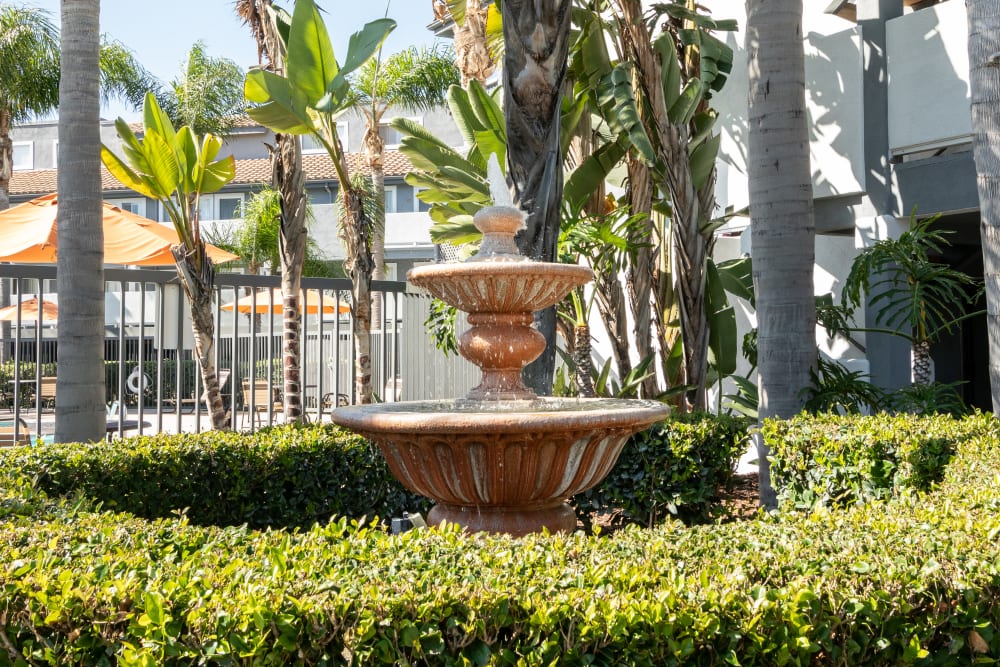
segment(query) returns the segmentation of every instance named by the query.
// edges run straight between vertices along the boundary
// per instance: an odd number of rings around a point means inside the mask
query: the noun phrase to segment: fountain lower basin
[[[428,518],[429,523],[455,522],[472,532],[501,532],[518,536],[547,529],[551,532],[570,532],[576,528],[576,516],[565,500],[598,484],[609,472],[629,436],[666,417],[670,409],[659,402],[613,399],[538,398],[530,401],[491,401],[457,400],[406,402],[338,408],[333,421],[377,443],[393,474],[410,490],[437,501]]]

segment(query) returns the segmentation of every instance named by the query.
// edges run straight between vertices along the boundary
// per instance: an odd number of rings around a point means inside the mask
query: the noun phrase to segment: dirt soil
[[[735,474],[730,489],[719,489],[722,507],[717,522],[725,522],[747,520],[753,518],[758,510],[759,504],[758,473]],[[598,514],[593,517],[593,525],[600,528],[600,534],[607,536],[625,527],[614,514]],[[577,528],[586,529],[581,522]]]
[[[734,476],[731,490],[722,490],[722,496],[726,520],[737,520],[753,518],[759,506],[758,473],[739,474]]]

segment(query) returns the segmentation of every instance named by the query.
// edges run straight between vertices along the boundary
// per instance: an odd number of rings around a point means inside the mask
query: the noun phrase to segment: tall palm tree
[[[489,13],[488,0],[447,0],[446,10],[454,22],[454,44],[456,56],[456,62],[461,74],[461,86],[466,88],[471,80],[476,80],[485,86],[487,78],[493,73],[496,64],[490,50],[487,29]]]
[[[508,141],[508,176],[513,183],[514,201],[527,213],[526,230],[517,237],[520,250],[526,257],[546,261],[556,261],[563,187],[563,170],[560,138],[561,106],[566,75],[572,0],[504,0],[501,9],[505,49],[503,70],[504,102]],[[536,314],[536,322],[547,343],[545,352],[525,369],[525,382],[539,394],[551,393],[555,359],[556,314],[554,307]]]
[[[174,79],[160,101],[162,108],[167,112],[175,126],[187,125],[199,135],[210,134],[226,137],[237,120],[245,114],[245,99],[243,95],[243,80],[245,73],[234,61],[226,58],[215,58],[207,55],[203,41],[197,41],[189,51],[186,65],[180,76]]]
[[[13,161],[10,131],[12,125],[52,111],[59,105],[60,59],[59,32],[45,10],[2,3],[0,7],[0,90],[4,91],[0,98],[0,211],[9,207],[9,184]],[[125,100],[135,108],[140,108],[145,91],[156,87],[155,79],[145,71],[131,53],[117,42],[101,43],[98,62],[101,102],[114,97]]]
[[[287,29],[279,34],[287,40],[287,73],[282,75],[262,67],[252,68],[246,77],[245,90],[248,101],[256,104],[247,113],[256,120],[279,133],[311,135],[327,152],[337,173],[339,196],[342,202],[342,220],[339,229],[347,255],[345,268],[352,281],[352,315],[355,346],[355,383],[358,400],[364,403],[371,400],[370,316],[370,287],[372,267],[370,235],[371,221],[365,209],[364,195],[351,177],[344,149],[336,129],[336,117],[351,106],[352,99],[348,77],[376,53],[396,23],[390,19],[381,19],[370,22],[352,36],[342,63],[336,60],[326,26],[314,0],[297,0],[293,16],[289,18],[286,12],[273,12]],[[276,179],[276,183],[294,186],[295,172],[288,170],[287,179]],[[297,305],[297,290],[292,301],[285,294],[285,311]],[[284,201],[285,216],[293,212]],[[286,252],[291,241],[285,238]],[[283,272],[283,289],[287,276]]]
[[[103,238],[100,171],[99,26],[99,0],[62,0],[61,17],[63,26],[61,62],[65,64],[59,84],[59,123],[58,190],[59,194],[58,231],[60,242],[57,264],[57,289],[60,299],[58,338],[59,352],[55,436],[57,442],[83,442],[101,440],[105,433],[103,340],[104,309]]]
[[[426,111],[445,103],[449,87],[458,83],[460,76],[451,50],[435,46],[421,49],[413,47],[389,56],[384,60],[377,58],[368,61],[357,73],[352,88],[355,98],[354,106],[365,119],[366,129],[363,141],[366,161],[370,169],[373,191],[381,206],[376,207],[376,217],[372,240],[373,280],[382,280],[385,276],[385,228],[384,141],[380,133],[383,116],[392,107],[418,111]],[[376,297],[373,301],[372,318],[381,327],[382,321],[380,302]]]
[[[749,72],[749,140],[748,163],[753,269],[758,325],[759,418],[787,418],[799,412],[804,404],[803,388],[810,386],[810,373],[817,364],[815,337],[816,318],[813,276],[815,234],[808,133],[806,124],[804,58],[802,35],[802,3],[797,1],[748,0],[746,43]],[[761,504],[769,508],[776,504],[775,492],[771,485],[767,446],[758,440]]]
[[[981,220],[980,226],[987,302],[987,316],[989,336],[989,369],[994,413],[1000,416],[1000,197],[1000,87],[997,74],[1000,60],[1000,7],[993,0],[967,0],[969,35],[970,86],[971,90],[974,157],[977,169]]]
[[[272,154],[272,184],[281,194],[281,218],[280,235],[282,288],[284,302],[283,315],[283,393],[285,414],[290,421],[298,421],[303,417],[301,370],[301,325],[299,301],[302,272],[306,257],[307,240],[306,217],[307,198],[305,193],[300,141],[292,133],[278,132]],[[262,67],[280,76],[285,74],[285,47],[278,30],[278,16],[274,11],[270,0],[236,0],[235,12],[250,29],[257,44],[259,62]]]
[[[59,105],[60,59],[59,33],[46,11],[32,7],[0,3],[0,92],[0,174],[0,211],[9,208],[9,186],[13,165],[13,145],[10,134],[13,125],[53,111]],[[101,102],[116,97],[127,101],[135,108],[141,106],[145,90],[156,87],[155,79],[141,67],[130,51],[118,42],[100,42],[99,69]],[[0,281],[0,306],[9,305],[10,293],[7,278]],[[0,327],[0,335],[9,338],[9,323],[5,322]]]

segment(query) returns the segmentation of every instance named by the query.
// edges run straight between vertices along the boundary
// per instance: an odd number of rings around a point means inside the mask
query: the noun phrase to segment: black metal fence
[[[188,307],[174,270],[116,269],[105,269],[105,338],[106,402],[118,412],[108,420],[124,421],[127,416],[137,423],[139,431],[197,431],[208,424],[200,373],[195,360]],[[277,417],[273,402],[265,412],[256,409],[254,392],[243,391],[261,382],[278,401],[282,380],[282,327],[280,299],[269,298],[280,286],[280,277],[224,273],[216,275],[214,354],[233,428],[254,428],[255,423],[270,423]],[[13,305],[0,329],[0,412],[6,406],[16,426],[20,417],[34,423],[28,429],[40,437],[54,418],[54,383],[50,381],[58,369],[57,319],[33,313],[30,300],[58,302],[55,266],[0,264],[0,290],[7,289]],[[318,419],[339,403],[354,403],[354,346],[349,308],[350,282],[345,279],[304,278],[301,285],[306,292],[302,321],[303,402],[309,418]],[[381,400],[398,400],[402,300],[407,298],[405,282],[381,281],[373,283],[373,292],[382,294],[384,323],[373,323],[371,346],[373,389]],[[260,413],[257,421],[248,418],[252,412]]]

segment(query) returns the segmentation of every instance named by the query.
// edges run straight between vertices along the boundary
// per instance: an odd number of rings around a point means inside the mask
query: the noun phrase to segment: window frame
[[[30,171],[34,169],[34,141],[12,141],[12,163],[11,167],[12,171]],[[27,147],[28,151],[27,166],[19,166],[17,160],[17,147]]]
[[[300,147],[303,155],[320,154],[326,154],[326,149],[319,145],[313,146],[307,148],[304,143],[306,140],[313,141],[312,135],[305,134],[300,136]],[[336,125],[338,136],[345,150],[349,152],[349,123],[346,121],[338,121]]]
[[[390,126],[391,122],[399,118],[404,118],[418,124],[423,128],[423,116],[396,116],[382,119],[379,124],[379,129],[385,127],[398,134],[398,130],[396,130]],[[400,136],[400,142],[391,144],[387,142],[383,145],[385,150],[397,150],[401,145],[402,136]]]

